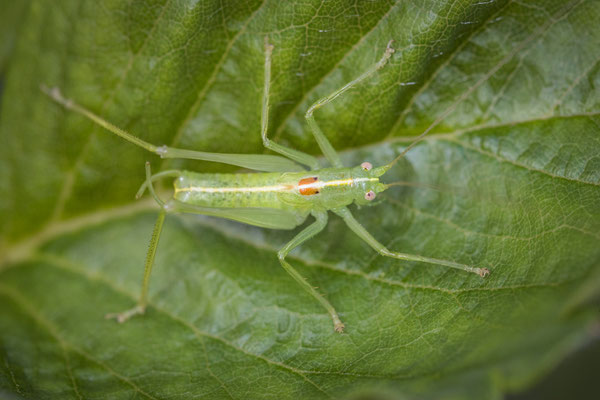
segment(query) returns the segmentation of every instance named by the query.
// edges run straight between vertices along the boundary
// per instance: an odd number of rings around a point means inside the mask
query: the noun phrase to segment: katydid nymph
[[[306,120],[319,147],[331,167],[323,169],[316,157],[273,142],[267,138],[272,45],[265,41],[264,88],[262,101],[261,132],[264,147],[281,155],[211,153],[153,145],[126,132],[62,95],[58,88],[41,88],[47,95],[67,109],[83,115],[118,136],[163,158],[192,159],[219,162],[260,172],[219,174],[211,173],[199,173],[182,170],[165,170],[152,175],[149,163],[146,163],[146,179],[137,193],[139,198],[147,188],[160,207],[146,259],[140,298],[136,306],[130,310],[106,316],[123,322],[137,314],[143,314],[146,308],[150,274],[166,214],[179,212],[215,216],[269,229],[291,230],[302,224],[310,214],[315,220],[278,251],[277,256],[282,267],[296,282],[324,307],[331,317],[336,332],[343,332],[344,326],[336,310],[328,300],[311,286],[286,259],[288,253],[323,230],[327,223],[329,210],[341,217],[350,229],[381,255],[407,261],[438,265],[486,276],[490,270],[449,261],[391,251],[378,241],[356,220],[347,206],[352,204],[365,205],[373,201],[377,194],[392,186],[379,180],[426,132],[419,137],[391,162],[377,167],[368,162],[349,168],[344,167],[339,156],[314,120],[313,113],[385,66],[394,52],[391,40],[380,60],[355,79],[312,105],[305,114]],[[174,197],[165,203],[154,191],[153,182],[163,178],[174,178]]]

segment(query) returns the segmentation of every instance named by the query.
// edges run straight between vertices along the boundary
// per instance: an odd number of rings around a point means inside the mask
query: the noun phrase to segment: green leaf
[[[594,308],[600,291],[600,66],[599,3],[592,0],[484,1],[181,1],[36,1],[27,6],[5,80],[0,120],[0,394],[16,398],[305,398],[318,399],[377,393],[394,398],[495,398],[530,384],[586,338],[598,314]],[[396,51],[386,68],[315,114],[319,123],[347,164],[388,162],[421,132],[430,132],[385,179],[418,183],[388,190],[378,205],[353,211],[361,223],[390,249],[491,268],[487,279],[446,268],[381,258],[333,216],[326,230],[291,254],[289,261],[333,303],[347,326],[345,334],[336,334],[327,313],[282,270],[274,253],[298,231],[270,231],[226,221],[187,215],[167,217],[150,286],[148,313],[120,325],[102,316],[133,306],[139,293],[143,262],[157,209],[150,200],[132,200],[144,174],[143,162],[151,159],[154,171],[176,167],[208,172],[233,172],[233,168],[218,164],[162,161],[53,103],[39,91],[39,84],[60,87],[64,94],[147,141],[206,151],[261,153],[260,122],[265,36],[274,44],[270,138],[315,155],[320,153],[302,117],[311,103],[358,76],[380,58],[390,38]]]
[[[4,74],[7,62],[10,58],[13,51],[19,28],[22,24],[22,20],[29,5],[29,0],[23,0],[25,1],[14,2],[3,4],[2,11],[0,15],[0,37],[4,39],[0,43],[0,77]]]

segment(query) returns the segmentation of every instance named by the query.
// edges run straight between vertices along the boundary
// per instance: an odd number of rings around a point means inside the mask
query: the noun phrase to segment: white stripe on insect
[[[286,185],[280,184],[280,185],[245,187],[206,187],[194,186],[182,188],[176,188],[176,193],[181,192],[221,193],[254,192],[272,192],[293,191],[298,190],[299,186],[297,185]],[[378,181],[378,178],[350,178],[350,179],[326,181],[318,181],[301,186],[304,189],[320,189],[324,187],[337,186],[352,185],[356,183],[371,181]]]

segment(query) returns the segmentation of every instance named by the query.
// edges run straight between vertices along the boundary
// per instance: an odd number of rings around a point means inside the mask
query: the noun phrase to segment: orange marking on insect
[[[300,194],[303,195],[307,196],[317,194],[319,193],[319,189],[313,185],[319,179],[316,177],[310,177],[308,178],[304,178],[299,181],[298,185]]]

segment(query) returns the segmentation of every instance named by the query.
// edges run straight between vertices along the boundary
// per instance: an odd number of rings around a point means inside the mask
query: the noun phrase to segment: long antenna
[[[384,183],[386,189],[397,186],[406,187],[412,187],[430,189],[442,192],[442,191],[446,191],[446,187],[430,184],[417,182],[403,181],[397,181],[387,184],[389,183]]]
[[[439,118],[422,133],[410,144],[395,158],[389,163],[383,166],[377,168],[382,170],[382,174],[386,172],[390,169],[410,150],[417,144],[422,141],[425,136],[447,115],[443,115]]]
[[[389,163],[383,166],[378,168],[382,170],[382,174],[384,173],[392,167],[410,150],[417,144],[422,141],[425,136],[451,113],[455,110],[458,105],[477,87],[483,82],[483,78],[473,87],[462,96],[453,104],[449,107],[439,116],[434,120],[435,121],[409,145],[393,160]]]

